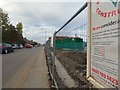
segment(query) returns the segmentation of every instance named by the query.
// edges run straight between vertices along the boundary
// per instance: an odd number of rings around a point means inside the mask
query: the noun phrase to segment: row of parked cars
[[[12,44],[13,49],[22,49],[23,47],[23,45],[21,44]]]
[[[0,53],[5,53],[5,54],[9,53],[14,52],[14,49],[20,49],[24,48],[24,46],[21,44],[16,44],[4,43],[0,43]],[[34,47],[30,44],[26,44],[25,46],[27,48],[31,48]]]

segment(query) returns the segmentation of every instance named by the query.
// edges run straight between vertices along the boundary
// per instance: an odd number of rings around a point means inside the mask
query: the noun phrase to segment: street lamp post
[[[45,43],[47,41],[46,38],[46,27],[45,30]]]
[[[45,27],[40,28],[43,30],[45,30],[43,35],[44,35],[45,44],[47,40],[46,41],[47,37],[46,35],[47,35],[46,29],[47,31],[47,28]]]

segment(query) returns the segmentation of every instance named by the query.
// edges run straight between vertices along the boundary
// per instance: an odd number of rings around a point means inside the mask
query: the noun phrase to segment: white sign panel
[[[118,20],[118,16],[120,13],[120,9],[118,9],[118,2],[115,1],[117,0],[98,0],[98,2],[91,2],[91,77],[93,78],[103,86],[106,88],[118,88],[118,60],[119,60],[118,56],[119,48],[118,39],[119,35],[118,32],[119,28],[118,25],[120,22],[120,20]]]

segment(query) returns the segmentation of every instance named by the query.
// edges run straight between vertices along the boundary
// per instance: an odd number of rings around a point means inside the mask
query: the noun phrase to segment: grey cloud
[[[48,37],[50,36],[54,33],[55,29],[57,30],[79,9],[84,2],[49,2],[51,3],[45,2],[19,2],[21,3],[15,2],[7,3],[7,6],[9,7],[4,6],[3,9],[5,9],[8,13],[12,22],[15,24],[20,21],[22,21],[24,25],[24,36],[29,38],[30,39],[36,40],[43,43],[43,40],[46,38],[42,35],[45,35],[45,31],[44,28],[42,32],[41,27],[46,26],[47,28],[47,35],[49,36],[45,36]]]

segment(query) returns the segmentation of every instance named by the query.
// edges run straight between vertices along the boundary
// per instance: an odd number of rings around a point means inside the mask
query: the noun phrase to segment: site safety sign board
[[[91,3],[90,1],[91,7],[91,37],[91,63],[90,61],[91,69],[91,77],[96,81],[102,85],[103,87],[108,88],[118,88],[118,82],[120,78],[119,76],[119,72],[120,70],[118,70],[119,66],[120,58],[119,59],[120,53],[119,55],[120,47],[119,48],[120,44],[119,40],[120,34],[120,28],[119,26],[120,22],[119,18],[120,14],[120,10],[118,1],[116,0],[97,0],[97,2],[92,1]]]

